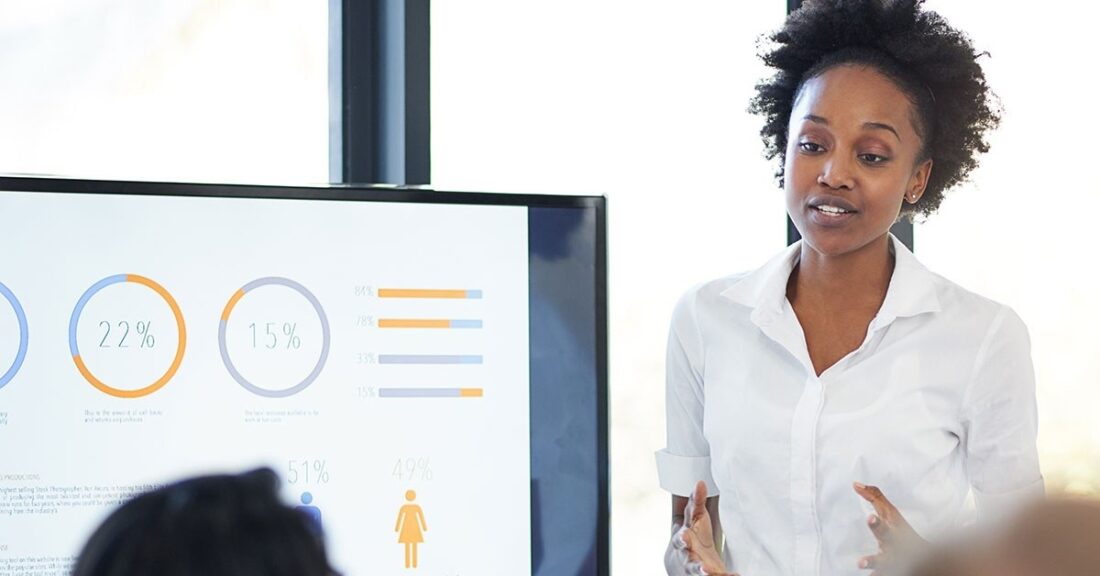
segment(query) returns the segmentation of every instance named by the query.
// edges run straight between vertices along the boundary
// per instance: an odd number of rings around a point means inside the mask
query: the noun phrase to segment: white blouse
[[[798,242],[760,269],[702,284],[685,293],[676,307],[671,326],[667,360],[667,448],[656,453],[661,487],[676,495],[689,495],[698,479],[706,482],[711,495],[720,495],[720,513],[730,568],[746,576],[867,574],[857,568],[858,558],[878,551],[865,519],[874,510],[853,491],[853,481],[880,487],[922,537],[933,539],[964,521],[964,504],[972,488],[978,515],[1001,512],[1043,491],[1036,449],[1037,420],[1034,377],[1027,328],[1013,309],[970,292],[926,269],[898,239],[890,235],[896,263],[886,296],[860,347],[816,377],[801,328],[785,293],[787,282],[801,251]]]

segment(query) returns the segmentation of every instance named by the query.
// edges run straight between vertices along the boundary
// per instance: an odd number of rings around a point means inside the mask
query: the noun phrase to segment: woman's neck
[[[788,281],[787,296],[790,302],[808,305],[825,312],[842,312],[868,308],[877,311],[885,297],[894,268],[895,257],[892,253],[890,235],[886,234],[855,251],[840,255],[828,255],[820,253],[803,241],[799,259]]]

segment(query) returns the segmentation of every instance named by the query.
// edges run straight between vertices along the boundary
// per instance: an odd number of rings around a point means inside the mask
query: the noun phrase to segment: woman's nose
[[[817,179],[818,183],[835,189],[840,188],[846,188],[850,189],[854,187],[854,180],[849,163],[840,158],[834,157],[826,161]]]

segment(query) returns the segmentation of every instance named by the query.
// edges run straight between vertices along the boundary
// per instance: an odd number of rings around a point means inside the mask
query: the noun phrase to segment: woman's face
[[[841,255],[856,251],[886,234],[898,217],[903,200],[912,202],[922,194],[931,169],[931,159],[916,165],[922,144],[912,122],[913,107],[906,95],[888,78],[870,67],[841,64],[806,82],[793,107],[789,126],[785,173],[787,211],[807,244],[822,254]]]

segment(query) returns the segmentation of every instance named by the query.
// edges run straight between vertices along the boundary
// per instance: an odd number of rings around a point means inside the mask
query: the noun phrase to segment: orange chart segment
[[[246,293],[246,292],[242,287],[234,293],[228,301],[222,312],[221,319],[223,322],[227,322],[233,310],[237,304]]]
[[[413,319],[383,318],[378,320],[378,328],[410,328],[433,329],[478,329],[482,328],[482,321],[478,319]]]
[[[378,298],[397,298],[420,299],[482,299],[482,290],[452,289],[419,289],[397,288],[382,288],[378,290]]]
[[[154,393],[170,381],[180,367],[186,348],[186,328],[182,312],[173,296],[160,284],[144,276],[129,274],[121,274],[107,277],[97,282],[87,289],[78,301],[70,317],[69,332],[69,341],[70,351],[78,371],[88,382],[103,393],[120,398],[138,398]],[[168,369],[152,383],[144,387],[131,390],[115,388],[95,376],[89,369],[80,354],[77,338],[77,330],[82,312],[89,301],[105,287],[126,282],[134,283],[150,288],[162,298],[169,307],[177,324],[178,336],[176,351]]]

